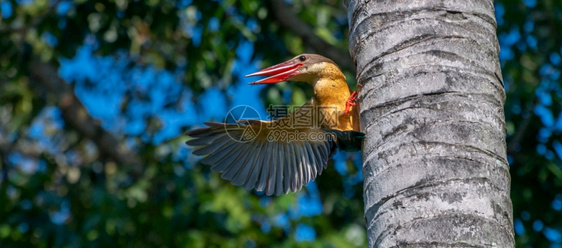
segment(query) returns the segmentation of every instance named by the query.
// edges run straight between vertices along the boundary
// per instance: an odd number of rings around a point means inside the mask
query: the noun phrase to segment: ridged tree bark
[[[357,66],[361,126],[367,137],[363,149],[364,201],[369,247],[514,247],[514,238],[510,194],[510,178],[506,156],[504,105],[505,95],[498,56],[499,50],[493,0],[468,0],[372,1],[348,0],[347,4],[350,27],[350,53]]]

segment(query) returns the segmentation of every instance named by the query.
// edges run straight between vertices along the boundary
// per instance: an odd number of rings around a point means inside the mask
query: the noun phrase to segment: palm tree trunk
[[[499,47],[496,34],[493,0],[409,1],[370,1],[348,0],[347,4],[350,27],[350,51],[357,67],[361,126],[367,138],[363,150],[364,200],[369,247],[435,246],[440,247],[514,247],[514,238],[510,194],[510,178],[506,156],[504,106],[505,96],[498,57]]]

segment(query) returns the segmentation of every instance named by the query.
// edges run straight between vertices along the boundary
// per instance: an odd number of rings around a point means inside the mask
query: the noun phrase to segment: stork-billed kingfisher
[[[272,121],[245,120],[234,123],[225,123],[207,122],[207,127],[187,131],[186,135],[193,137],[185,143],[190,146],[201,146],[192,154],[207,155],[200,162],[209,165],[213,171],[221,173],[222,178],[228,180],[234,185],[241,185],[248,190],[265,191],[266,195],[279,195],[297,191],[321,174],[327,166],[328,161],[336,152],[337,148],[347,151],[356,151],[360,149],[365,135],[359,131],[358,109],[355,104],[356,92],[352,93],[342,72],[332,60],[316,54],[301,54],[285,62],[264,69],[246,76],[270,76],[249,84],[269,84],[287,81],[299,81],[308,83],[313,89],[313,97],[305,104],[288,115]]]

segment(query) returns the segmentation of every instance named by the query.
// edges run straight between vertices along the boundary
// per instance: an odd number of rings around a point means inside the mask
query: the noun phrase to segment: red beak
[[[257,72],[246,75],[245,77],[260,76],[271,76],[266,78],[249,83],[250,85],[265,84],[269,84],[281,82],[286,81],[287,79],[300,73],[298,70],[303,64],[294,62],[295,61],[290,60],[261,70]]]

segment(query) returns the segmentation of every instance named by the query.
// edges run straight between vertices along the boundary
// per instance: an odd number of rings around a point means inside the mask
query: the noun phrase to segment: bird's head
[[[314,54],[301,54],[287,61],[261,70],[257,72],[246,75],[246,77],[259,76],[270,76],[250,83],[251,85],[262,84],[269,84],[287,81],[300,81],[312,84],[319,78],[327,75],[336,70],[341,74],[335,63],[331,60],[320,55]]]

